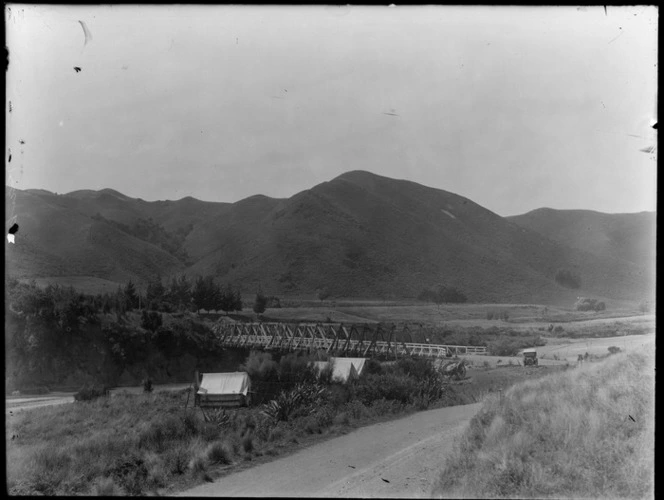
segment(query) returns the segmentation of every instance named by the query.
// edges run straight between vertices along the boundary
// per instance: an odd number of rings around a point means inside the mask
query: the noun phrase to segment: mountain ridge
[[[632,228],[629,216],[589,211],[557,211],[545,207],[517,216],[503,217],[465,197],[403,179],[394,179],[355,169],[283,199],[257,194],[232,203],[200,201],[192,197],[148,202],[111,190],[81,190],[63,195],[45,194],[39,190],[15,191],[20,227],[31,244],[25,253],[36,262],[32,270],[29,258],[6,262],[25,275],[56,276],[84,271],[103,279],[128,275],[141,283],[156,274],[166,276],[183,272],[192,276],[212,274],[221,282],[233,283],[249,294],[259,286],[274,294],[315,297],[321,289],[339,297],[415,298],[422,290],[442,284],[460,288],[473,301],[569,301],[583,293],[623,300],[639,300],[651,290],[649,259],[654,256],[654,240],[647,222]],[[59,224],[53,213],[73,218],[81,225],[117,241],[106,249],[85,240],[84,234],[64,231],[77,251],[34,232],[48,219],[57,233]],[[560,268],[581,275],[582,286],[577,290],[561,287],[554,279]],[[603,230],[594,231],[591,243],[573,241],[585,234],[577,229],[590,218],[601,219]],[[78,271],[62,264],[62,256],[84,263]],[[605,234],[611,234],[610,244],[603,244]],[[631,246],[626,243],[636,238],[641,243]],[[645,216],[654,219],[655,214],[647,211]]]

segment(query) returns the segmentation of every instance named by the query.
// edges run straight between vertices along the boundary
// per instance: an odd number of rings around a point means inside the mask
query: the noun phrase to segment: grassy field
[[[547,344],[538,348],[538,356],[544,360],[554,360],[556,359],[572,363],[576,362],[579,354],[584,355],[586,352],[593,356],[603,356],[607,354],[609,347],[614,346],[619,348],[623,351],[638,352],[655,352],[655,333],[641,335],[633,335],[599,338],[545,338]]]
[[[508,326],[514,329],[525,330],[546,327],[550,324],[562,324],[564,329],[577,330],[584,325],[603,325],[616,321],[643,323],[648,322],[654,324],[654,315],[643,315],[634,307],[625,306],[599,312],[588,312],[543,305],[513,304],[446,304],[440,305],[408,302],[374,303],[362,302],[340,301],[335,303],[327,302],[315,305],[305,304],[295,307],[270,308],[263,314],[267,318],[280,321],[324,322],[328,319],[332,322],[352,322],[423,323],[429,325],[452,325],[488,328],[494,326]],[[249,308],[241,313],[249,318],[256,317]],[[506,312],[508,316],[507,322],[497,317]],[[491,314],[495,315],[494,319],[487,319]]]
[[[433,492],[437,498],[543,498],[654,498],[654,352],[648,351],[619,354],[553,375],[513,386],[503,397],[488,398],[480,412],[471,422],[466,432],[455,444],[455,451],[447,461]]]

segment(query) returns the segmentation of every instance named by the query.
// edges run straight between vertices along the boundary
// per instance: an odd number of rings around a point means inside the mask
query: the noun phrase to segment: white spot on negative
[[[15,236],[12,234],[7,234],[7,238],[8,242],[14,244],[15,242]]]

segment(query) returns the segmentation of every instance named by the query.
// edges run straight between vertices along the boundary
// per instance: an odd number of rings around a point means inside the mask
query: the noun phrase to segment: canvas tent
[[[246,372],[234,372],[230,373],[203,373],[196,394],[196,404],[201,407],[234,407],[243,406],[249,404],[250,396],[251,382],[249,376]]]
[[[367,358],[351,358],[331,357],[329,361],[320,361],[314,362],[314,366],[318,373],[321,372],[332,364],[332,381],[345,382],[358,377],[362,374]]]

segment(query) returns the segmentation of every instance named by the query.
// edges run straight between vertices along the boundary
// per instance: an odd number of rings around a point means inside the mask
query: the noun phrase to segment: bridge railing
[[[231,347],[254,347],[268,349],[284,349],[288,350],[309,349],[322,349],[332,352],[365,356],[378,354],[409,355],[437,358],[467,354],[486,355],[486,346],[445,345],[396,341],[391,332],[384,332],[378,341],[379,328],[366,330],[368,325],[358,325],[302,323],[298,324],[274,323],[226,323],[215,325],[214,330],[223,345]],[[389,334],[389,341],[384,340],[384,333]],[[364,338],[367,330],[371,338]],[[352,338],[354,332],[355,336],[360,338]]]

